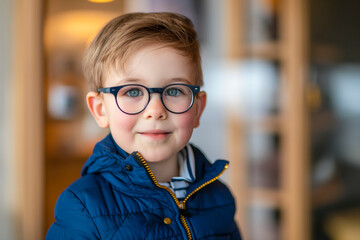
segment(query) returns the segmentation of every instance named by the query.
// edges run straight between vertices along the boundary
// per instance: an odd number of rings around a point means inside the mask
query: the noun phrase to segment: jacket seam
[[[68,189],[68,191],[72,193],[79,201],[86,210],[96,230],[101,240],[101,235],[99,230],[96,225],[94,220],[85,204],[84,203],[72,190]]]
[[[195,209],[202,210],[214,209],[214,205],[213,207],[199,208],[195,208],[187,207],[188,211],[189,209],[191,210]],[[235,204],[230,203],[228,204],[220,205],[216,205],[216,208],[226,207],[228,206],[232,206]]]
[[[162,209],[164,208],[156,208],[152,209],[144,211],[129,212],[125,213],[116,213],[102,214],[94,216],[91,217],[93,218],[97,218],[106,216],[110,216],[123,215],[124,217],[124,219],[128,217],[130,215],[140,214],[145,213],[150,213],[154,212],[151,210],[155,210]]]
[[[205,239],[210,237],[219,236],[233,236],[238,230],[237,226],[235,224],[235,227],[229,232],[228,233],[214,234],[207,235],[202,237],[201,239]],[[241,238],[239,239],[241,240]]]

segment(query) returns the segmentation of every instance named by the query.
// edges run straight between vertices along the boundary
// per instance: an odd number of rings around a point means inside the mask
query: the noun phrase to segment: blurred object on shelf
[[[280,217],[280,213],[278,209],[267,208],[260,206],[252,206],[249,210],[250,232],[250,238],[248,239],[255,240],[277,240],[281,239],[280,234],[280,223],[279,225]]]
[[[271,134],[255,129],[251,130],[250,128],[247,138],[248,140],[247,144],[248,152],[247,160],[248,158],[248,169],[249,173],[248,177],[248,181],[251,188],[270,189],[276,189],[280,187],[280,177],[281,175],[279,171],[280,157],[280,137],[278,133]]]
[[[79,103],[78,105],[79,98],[79,94],[75,87],[69,86],[60,85],[56,86],[52,86],[49,90],[48,103],[48,111],[51,118],[61,120],[69,120],[74,119],[79,111]]]
[[[317,111],[320,107],[322,103],[322,97],[321,92],[318,85],[314,82],[309,82],[306,91],[305,101],[306,99],[307,103],[307,104],[310,111],[313,112]]]
[[[256,44],[269,42],[274,41],[278,39],[278,15],[276,14],[278,6],[276,0],[246,0],[247,11],[243,11],[247,14],[245,20],[248,26],[246,34],[247,42],[250,44]]]
[[[279,110],[279,75],[277,65],[275,62],[257,59],[246,59],[236,62],[232,62],[228,63],[227,68],[226,84],[223,85],[224,98],[227,102],[230,109],[239,114],[239,117],[249,124],[254,121],[266,118],[270,115],[275,115]]]
[[[347,210],[332,214],[325,222],[326,227],[325,228],[332,240],[359,240],[360,236],[360,208],[356,208],[358,209],[353,209]]]
[[[328,76],[329,86],[329,92],[331,96],[331,101],[334,112],[340,119],[352,117],[360,118],[360,106],[359,108],[360,96],[359,92],[360,90],[360,64],[342,64],[334,67],[330,69]]]

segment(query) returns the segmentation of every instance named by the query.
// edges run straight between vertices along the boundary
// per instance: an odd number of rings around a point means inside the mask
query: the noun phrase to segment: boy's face
[[[134,115],[128,115],[119,110],[112,94],[99,94],[90,91],[87,97],[88,105],[100,127],[110,127],[112,135],[117,144],[128,153],[135,151],[139,151],[148,162],[159,162],[169,160],[176,159],[178,153],[188,142],[192,134],[194,128],[198,126],[201,115],[206,103],[206,96],[204,92],[200,92],[196,98],[194,104],[187,112],[180,114],[175,114],[167,111],[164,107],[160,98],[160,94],[156,93],[151,94],[150,101],[145,110],[138,114]],[[168,47],[164,47],[158,44],[153,44],[140,49],[130,56],[126,63],[124,70],[119,72],[111,72],[104,83],[104,87],[110,87],[128,84],[140,84],[150,88],[161,87],[174,83],[183,83],[195,85],[194,72],[194,68],[188,58],[178,53],[175,49]]]

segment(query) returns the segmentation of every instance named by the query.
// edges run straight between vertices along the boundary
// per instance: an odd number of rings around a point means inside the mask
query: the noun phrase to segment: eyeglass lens
[[[122,88],[118,91],[116,99],[119,108],[124,112],[130,114],[135,114],[140,112],[145,109],[147,105],[150,100],[150,96],[148,90],[144,87],[137,85],[130,85]],[[162,102],[166,109],[174,113],[181,113],[187,111],[191,107],[193,100],[193,95],[192,91],[188,86],[184,85],[170,85],[164,89],[161,98],[162,98]]]

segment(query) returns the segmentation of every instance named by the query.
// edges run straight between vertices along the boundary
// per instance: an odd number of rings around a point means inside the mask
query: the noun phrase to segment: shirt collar
[[[194,182],[195,180],[195,159],[193,151],[190,145],[188,144],[178,154],[179,174],[179,176],[171,178],[173,182],[174,181],[184,180],[188,182]]]

